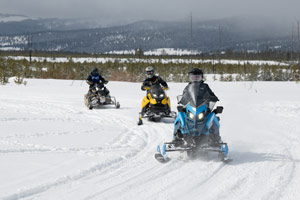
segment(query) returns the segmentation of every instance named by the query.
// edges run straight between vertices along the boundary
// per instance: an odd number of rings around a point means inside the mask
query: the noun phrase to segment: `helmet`
[[[91,75],[96,76],[100,75],[99,74],[98,68],[94,68],[91,73]]]
[[[146,72],[146,77],[148,78],[152,78],[154,74],[154,68],[152,66],[148,66],[148,68],[147,66],[145,70]]]
[[[203,73],[201,69],[197,68],[193,68],[190,72],[189,70],[189,74],[188,72],[190,82],[199,82],[203,80]]]

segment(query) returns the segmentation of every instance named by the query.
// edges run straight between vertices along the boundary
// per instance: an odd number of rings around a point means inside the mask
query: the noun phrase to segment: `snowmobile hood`
[[[165,97],[165,93],[161,86],[158,84],[154,84],[156,85],[152,85],[150,89],[150,91],[152,98],[156,98],[155,99],[159,98],[163,98]],[[162,94],[163,94],[163,96],[159,96]]]

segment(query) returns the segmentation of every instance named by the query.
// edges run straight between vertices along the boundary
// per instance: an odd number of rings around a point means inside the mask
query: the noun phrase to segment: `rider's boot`
[[[141,113],[141,114],[143,118],[146,114],[148,110],[149,106],[149,104],[148,104],[142,108]]]
[[[180,130],[178,129],[176,133],[175,133],[173,138],[172,143],[175,143],[175,146],[179,145],[183,143],[183,136]]]

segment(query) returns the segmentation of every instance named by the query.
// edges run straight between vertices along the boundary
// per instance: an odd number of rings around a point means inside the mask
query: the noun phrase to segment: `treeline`
[[[135,49],[134,54],[117,54],[95,53],[92,54],[88,53],[64,52],[52,51],[16,51],[0,51],[0,56],[27,56],[31,55],[37,57],[50,57],[54,58],[63,57],[84,58],[88,57],[101,58],[133,58],[146,59],[177,59],[175,58],[183,59],[187,59],[210,60],[229,59],[238,60],[270,60],[283,62],[296,61],[300,58],[300,53],[293,51],[283,51],[275,49],[269,49],[258,51],[249,51],[245,50],[241,51],[235,51],[231,49],[222,50],[222,52],[214,51],[216,52],[209,52],[201,53],[193,55],[167,55],[167,53],[161,53],[164,55],[145,55],[144,50],[142,49]]]
[[[131,62],[121,63],[117,60],[113,62],[99,63],[94,62],[90,63],[76,63],[70,58],[68,62],[58,63],[60,62],[47,62],[46,59],[42,62],[34,61],[30,62],[25,59],[21,60],[9,59],[6,57],[0,57],[0,83],[5,85],[10,77],[15,77],[14,81],[19,84],[26,84],[24,78],[58,79],[85,80],[93,68],[97,67],[105,78],[112,81],[123,81],[138,82],[142,81],[145,77],[144,69],[149,65],[153,66],[158,74],[168,81],[179,82],[184,82],[188,81],[187,73],[191,68],[196,67],[201,68],[206,75],[213,75],[214,80],[225,81],[299,81],[299,68],[297,64],[292,64],[287,66],[283,65],[255,65],[245,62],[242,64],[226,64],[200,63],[196,64],[172,63],[167,63],[157,62],[152,64],[141,62]]]

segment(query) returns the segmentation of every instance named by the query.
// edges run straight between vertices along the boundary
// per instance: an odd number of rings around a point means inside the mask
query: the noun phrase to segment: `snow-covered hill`
[[[31,37],[32,48],[36,51],[58,51],[87,53],[122,52],[132,51],[134,49],[141,49],[144,51],[152,51],[151,54],[164,54],[169,53],[163,49],[193,49],[192,54],[203,52],[215,52],[220,48],[219,39],[219,27],[221,27],[222,33],[222,40],[221,51],[243,51],[247,50],[253,52],[271,50],[285,51],[290,50],[291,44],[290,33],[282,30],[290,30],[286,22],[284,26],[280,23],[274,23],[274,19],[270,20],[262,18],[256,19],[254,24],[250,22],[255,19],[249,18],[238,17],[234,18],[193,22],[193,42],[191,45],[190,34],[190,21],[140,21],[122,24],[105,24],[103,20],[93,19],[41,19],[43,18],[25,20],[18,22],[0,22],[0,45],[4,48],[18,48],[22,50],[28,50],[27,39],[25,43],[14,43],[14,37],[23,37],[27,38]],[[297,45],[295,40],[293,45]],[[186,52],[182,55],[190,54]],[[163,50],[162,53],[159,49]]]
[[[29,18],[25,16],[15,15],[1,15],[0,13],[0,22],[18,22],[23,21],[28,19]]]
[[[218,161],[214,153],[206,160],[197,159],[189,160],[184,153],[170,154],[172,160],[164,165],[154,159],[156,145],[172,139],[173,123],[167,119],[157,123],[145,121],[143,126],[136,126],[141,101],[144,94],[140,89],[140,83],[111,82],[107,85],[111,92],[121,103],[121,109],[108,108],[88,110],[83,103],[83,96],[88,87],[84,81],[29,79],[27,86],[18,86],[13,83],[0,87],[0,199],[10,200],[15,199],[160,199],[254,199],[299,199],[300,165],[300,124],[300,86],[293,82],[207,82],[221,101],[217,103],[224,106],[224,111],[221,115],[221,136],[229,145],[232,160],[228,165]],[[170,88],[168,92],[174,111],[176,106],[176,96],[182,93],[185,83],[169,83]]]

